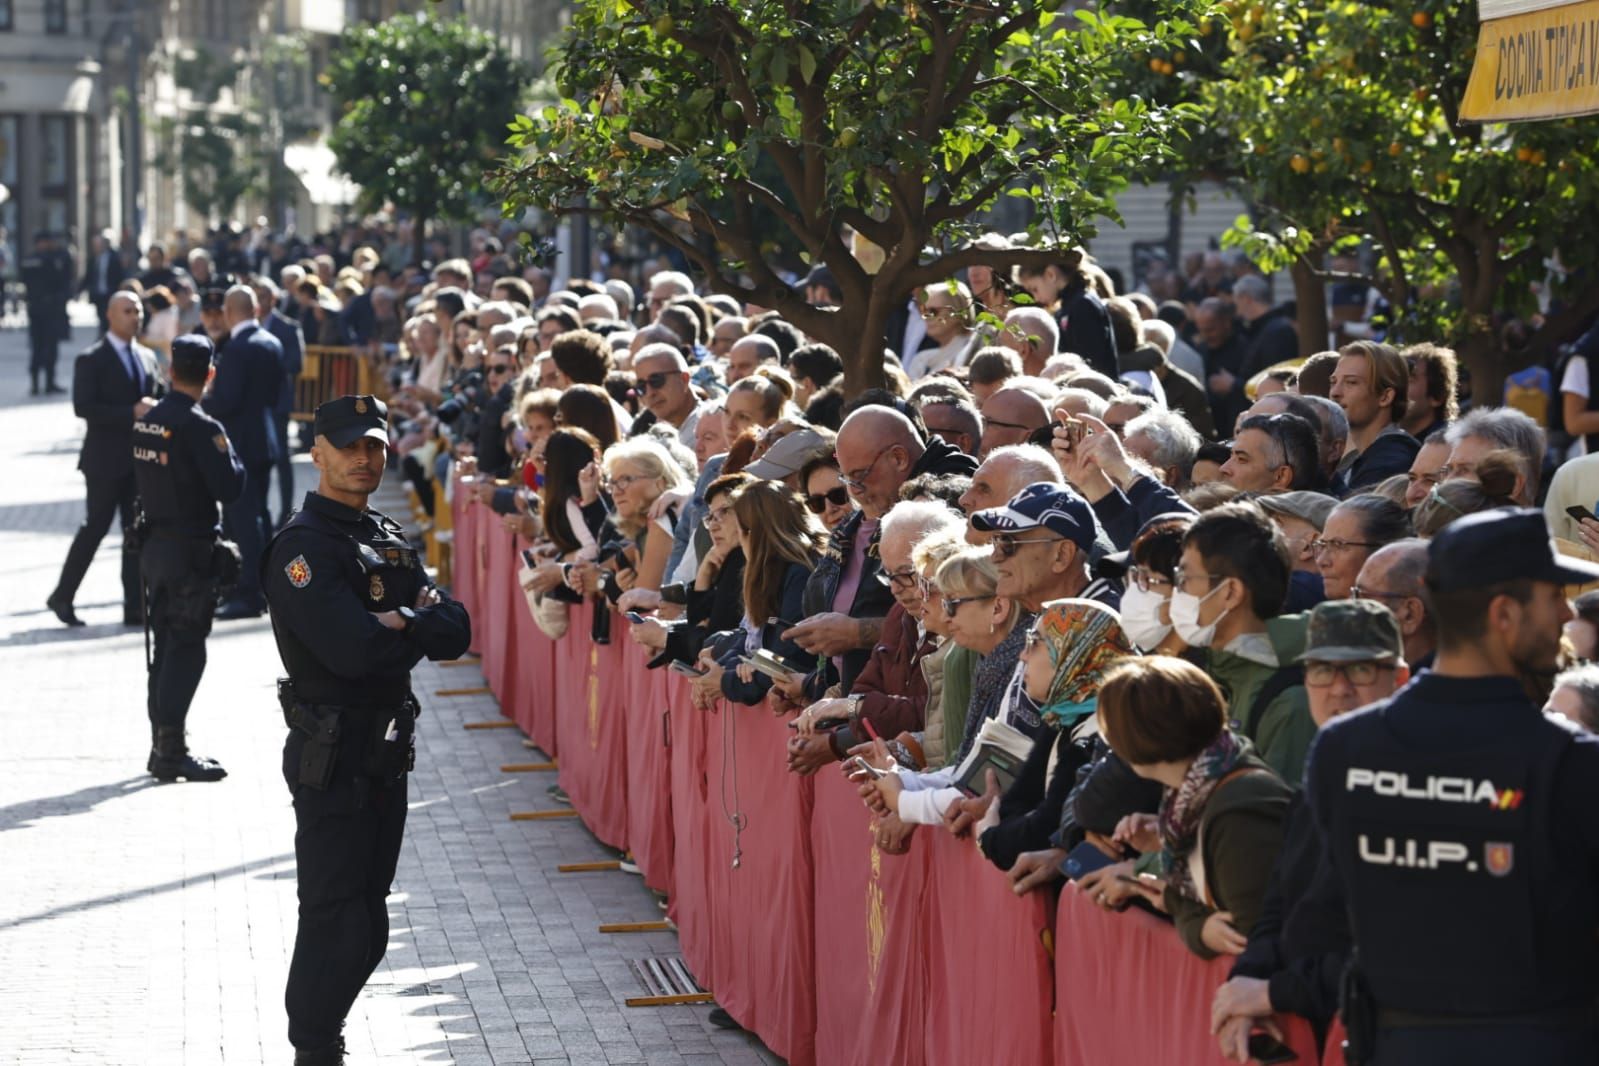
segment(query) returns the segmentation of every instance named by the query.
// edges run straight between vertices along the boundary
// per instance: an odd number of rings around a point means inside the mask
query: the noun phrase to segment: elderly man
[[[754,374],[761,365],[777,366],[780,359],[779,347],[771,338],[760,334],[751,334],[742,337],[733,343],[728,353],[727,384],[731,385]]]
[[[924,473],[972,475],[977,463],[938,438],[925,441],[906,416],[891,408],[869,405],[856,410],[843,422],[837,438],[836,453],[844,485],[861,509],[832,532],[829,549],[814,571],[804,597],[807,618],[781,635],[810,653],[832,659],[829,669],[811,675],[802,686],[814,698],[836,680],[848,689],[864,666],[878,638],[892,598],[884,582],[877,544],[881,519],[897,502],[902,484]],[[803,698],[801,685],[777,683],[773,690],[793,703]]]
[[[1545,449],[1544,432],[1527,414],[1513,408],[1478,408],[1469,412],[1447,429],[1445,439],[1450,445],[1449,459],[1442,472],[1444,479],[1459,478],[1477,480],[1476,467],[1484,456],[1495,450],[1510,450],[1518,456],[1519,475],[1513,499],[1525,506],[1532,506],[1538,494]]]
[[[1129,421],[1124,428],[1125,450],[1153,469],[1165,485],[1179,491],[1187,487],[1192,466],[1204,439],[1194,427],[1180,412],[1156,408]]]
[[[937,396],[929,399],[918,407],[929,434],[939,437],[965,454],[976,456],[980,446],[983,422],[977,408],[967,401],[951,396]]]
[[[1018,386],[1005,386],[992,393],[983,403],[981,409],[983,428],[978,458],[984,457],[995,448],[1024,443],[1032,433],[1046,426],[1050,420],[1049,411],[1044,402],[1031,390]]]
[[[1023,444],[996,448],[986,456],[972,477],[971,484],[959,500],[959,506],[968,516],[978,511],[1002,507],[1029,485],[1042,482],[1065,485],[1058,463],[1048,450],[1037,445]],[[975,541],[987,538],[969,533],[967,538]]]
[[[655,421],[677,428],[679,441],[691,450],[694,446],[696,425],[701,406],[690,384],[690,370],[682,354],[677,348],[667,344],[651,343],[639,349],[633,360],[633,367],[643,404]],[[635,435],[645,429],[651,421],[641,416],[634,420],[633,431]]]
[[[1351,593],[1353,599],[1379,601],[1392,612],[1398,621],[1403,639],[1405,660],[1418,672],[1431,666],[1437,649],[1436,626],[1424,596],[1424,584],[1427,562],[1427,542],[1418,538],[1407,538],[1382,547],[1372,554],[1361,567]]]
[[[1060,328],[1053,316],[1046,310],[1037,306],[1023,306],[1011,310],[1007,315],[999,338],[1002,345],[1016,352],[1020,356],[1023,375],[1042,376],[1045,365],[1057,352]]]

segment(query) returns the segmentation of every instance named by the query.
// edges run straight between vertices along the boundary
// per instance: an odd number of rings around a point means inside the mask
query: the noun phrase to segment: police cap
[[[1436,592],[1457,592],[1521,579],[1564,584],[1583,584],[1599,578],[1599,565],[1557,554],[1544,514],[1539,510],[1523,508],[1504,508],[1467,515],[1449,524],[1429,543],[1426,585]]]
[[[203,383],[212,365],[215,352],[214,344],[209,337],[201,333],[192,333],[179,336],[171,342],[171,364],[175,376],[184,381]]]
[[[1306,649],[1298,661],[1335,662],[1353,662],[1370,661],[1393,662],[1402,657],[1403,646],[1399,624],[1390,609],[1375,600],[1325,600],[1311,611],[1308,623]]]
[[[388,443],[387,412],[385,403],[370,395],[351,395],[328,401],[318,406],[315,412],[314,431],[316,436],[325,437],[337,448],[344,448],[363,437],[368,437]]]

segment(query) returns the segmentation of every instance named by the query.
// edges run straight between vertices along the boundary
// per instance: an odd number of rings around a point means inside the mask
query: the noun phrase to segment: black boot
[[[154,744],[147,765],[147,771],[162,782],[170,782],[182,778],[188,781],[219,781],[227,776],[226,772],[215,760],[191,755],[187,749],[183,729],[156,729]]]
[[[333,1044],[319,1049],[297,1049],[294,1058],[294,1066],[345,1066],[345,1047],[342,1037]]]

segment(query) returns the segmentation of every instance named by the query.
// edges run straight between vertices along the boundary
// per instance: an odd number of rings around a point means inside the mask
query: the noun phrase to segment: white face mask
[[[1166,602],[1166,598],[1154,591],[1141,589],[1135,584],[1129,584],[1123,594],[1120,606],[1123,631],[1132,642],[1141,649],[1148,650],[1157,646],[1173,629],[1172,624],[1160,620],[1160,609]]]
[[[1202,648],[1211,646],[1217,624],[1227,614],[1226,610],[1209,624],[1201,625],[1199,619],[1202,604],[1223,587],[1219,584],[1203,597],[1199,597],[1180,589],[1174,591],[1170,601],[1170,616],[1177,633],[1189,646]]]

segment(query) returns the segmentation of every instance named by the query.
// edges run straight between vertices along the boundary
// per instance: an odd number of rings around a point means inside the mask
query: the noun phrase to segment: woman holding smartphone
[[[736,473],[717,478],[708,484],[705,494],[706,511],[702,521],[712,543],[700,562],[693,584],[687,594],[685,621],[669,622],[649,616],[633,623],[631,631],[636,642],[659,653],[648,665],[653,668],[672,661],[695,662],[711,634],[738,628],[744,613],[743,599],[744,557],[739,535],[739,524],[733,514],[733,496],[753,480],[745,473]]]

